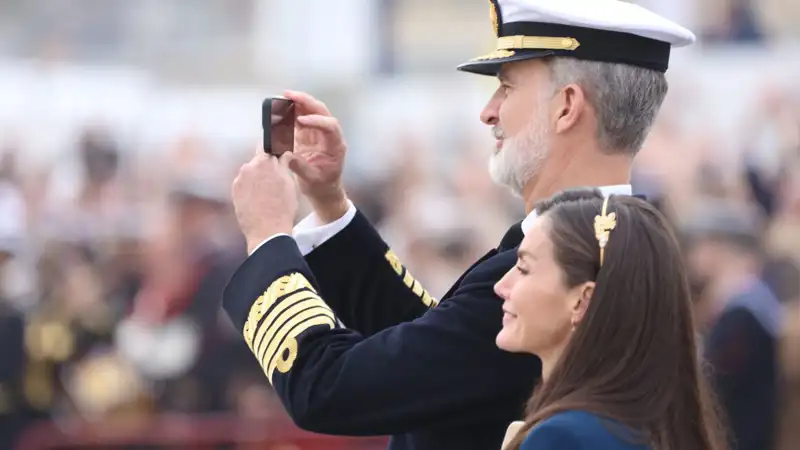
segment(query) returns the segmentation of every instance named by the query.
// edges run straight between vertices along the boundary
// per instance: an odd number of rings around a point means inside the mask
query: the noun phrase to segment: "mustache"
[[[502,129],[498,126],[493,126],[492,131],[494,138],[499,140],[501,139],[505,139],[505,135]]]

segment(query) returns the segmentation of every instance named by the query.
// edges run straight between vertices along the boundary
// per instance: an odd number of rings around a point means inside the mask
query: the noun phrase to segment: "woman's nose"
[[[494,291],[497,296],[504,300],[508,299],[509,285],[509,274],[507,273],[504,277],[499,280],[494,286]]]

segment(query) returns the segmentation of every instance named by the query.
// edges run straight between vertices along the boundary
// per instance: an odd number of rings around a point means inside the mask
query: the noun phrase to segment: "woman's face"
[[[495,286],[495,291],[503,300],[503,327],[496,339],[497,347],[507,351],[521,353],[531,353],[541,356],[560,351],[567,343],[571,335],[572,323],[576,321],[575,309],[583,284],[570,290],[565,284],[563,271],[555,260],[554,246],[549,236],[550,217],[542,216],[537,220],[527,233],[519,248],[518,263]]]

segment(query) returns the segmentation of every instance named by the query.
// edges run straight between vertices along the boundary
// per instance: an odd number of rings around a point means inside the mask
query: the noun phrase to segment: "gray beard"
[[[506,139],[503,146],[498,153],[491,155],[489,162],[489,174],[494,183],[508,188],[516,196],[522,198],[525,186],[535,177],[548,155],[549,150],[548,131],[545,125],[545,118],[543,114],[534,118],[520,136]]]

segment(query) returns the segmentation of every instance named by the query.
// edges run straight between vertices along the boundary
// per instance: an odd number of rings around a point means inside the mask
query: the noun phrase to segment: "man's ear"
[[[561,89],[556,95],[555,118],[555,124],[554,129],[556,133],[563,133],[573,128],[579,121],[586,107],[587,101],[583,90],[577,84],[569,84]]]

